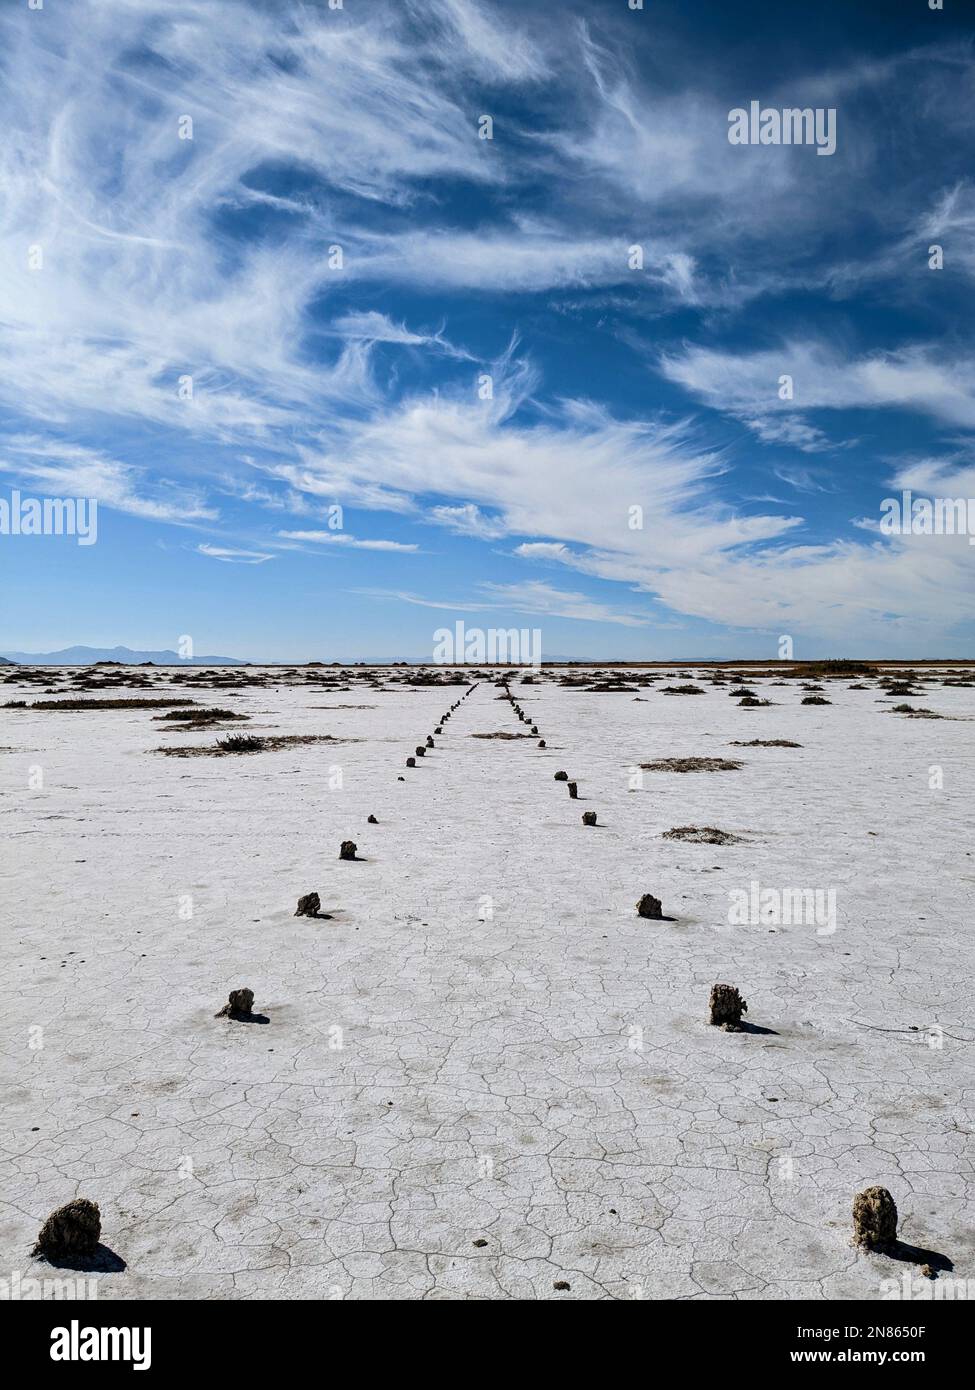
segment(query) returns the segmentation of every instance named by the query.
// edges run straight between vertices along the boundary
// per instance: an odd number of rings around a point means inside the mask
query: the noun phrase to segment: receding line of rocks
[[[897,1237],[897,1207],[888,1189],[874,1185],[855,1195],[853,1203],[853,1246],[900,1259],[910,1258],[921,1265],[922,1275],[934,1279],[940,1269],[953,1267],[944,1256],[901,1243]],[[73,1261],[82,1266],[98,1257],[101,1230],[100,1211],[96,1203],[84,1198],[77,1198],[52,1212],[42,1226],[31,1254],[56,1262]],[[735,985],[715,983],[709,995],[709,1024],[730,1033],[768,1033],[773,1031],[743,1022],[748,1006]],[[268,1023],[267,1016],[254,1013],[254,992],[247,986],[232,990],[216,1017],[238,1022]],[[321,911],[320,894],[314,892],[300,896],[294,916],[328,920],[330,915]],[[638,917],[666,922],[660,899],[647,892],[635,904]],[[506,677],[497,682],[519,720],[530,726],[530,735],[538,737],[539,728],[512,695]],[[441,717],[433,733],[439,736],[456,708],[477,688],[477,681]],[[430,734],[405,762],[409,769],[436,744]],[[343,862],[358,860],[358,845],[347,839],[340,844],[339,857]],[[554,780],[566,783],[570,799],[578,799],[578,785],[563,769],[554,773]],[[742,688],[731,692],[745,704],[756,699],[751,691]],[[587,828],[597,825],[596,811],[585,811],[581,818]],[[690,687],[668,689],[664,693],[681,694],[704,693]],[[805,704],[829,704],[814,693],[801,701]],[[368,824],[379,824],[374,815],[368,815]],[[537,746],[544,749],[547,743],[540,737]]]

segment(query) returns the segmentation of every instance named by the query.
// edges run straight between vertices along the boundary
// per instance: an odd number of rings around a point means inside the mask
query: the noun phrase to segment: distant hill
[[[5,664],[16,663],[30,665],[85,665],[100,661],[117,662],[121,664],[139,664],[150,662],[157,665],[176,666],[186,666],[245,665],[243,661],[229,657],[208,655],[188,658],[181,657],[173,650],[139,651],[123,647],[109,649],[75,646],[53,652],[35,653],[8,651],[0,654],[0,660]]]

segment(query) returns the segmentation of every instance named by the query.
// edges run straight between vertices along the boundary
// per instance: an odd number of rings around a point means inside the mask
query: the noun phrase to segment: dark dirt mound
[[[689,757],[685,758],[672,758],[639,764],[645,770],[668,772],[706,772],[724,770],[739,770],[743,765],[741,761],[716,757]]]
[[[799,743],[785,739],[771,739],[767,740],[759,739],[755,739],[747,741],[732,741],[731,746],[748,747],[777,747],[800,748],[804,746]]]
[[[473,738],[484,739],[513,740],[524,739],[532,737],[530,734],[526,734],[510,732],[498,731],[494,732],[475,733],[468,735]]]
[[[680,826],[665,832],[663,838],[701,844],[722,845],[741,843],[741,838],[737,836],[714,827]]]

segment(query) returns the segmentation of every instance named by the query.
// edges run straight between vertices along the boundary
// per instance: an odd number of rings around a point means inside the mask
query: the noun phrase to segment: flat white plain
[[[4,1101],[0,1270],[38,1272],[27,1252],[46,1213],[78,1194],[100,1203],[104,1242],[128,1267],[98,1276],[101,1298],[875,1298],[906,1266],[849,1247],[852,1194],[880,1182],[896,1196],[902,1240],[952,1259],[956,1278],[973,1277],[971,1123],[973,938],[970,927],[975,691],[932,683],[912,702],[953,718],[929,720],[896,716],[879,689],[828,681],[829,707],[802,706],[799,682],[746,681],[774,706],[741,709],[725,684],[692,698],[662,695],[665,678],[634,693],[602,694],[510,679],[545,740],[478,740],[473,732],[523,731],[492,680],[482,680],[414,771],[404,764],[464,687],[409,689],[379,674],[386,688],[319,691],[273,680],[239,696],[190,690],[199,703],[239,708],[253,734],[326,733],[361,741],[223,758],[169,758],[151,751],[163,744],[213,744],[215,732],[168,733],[150,710],[61,713],[0,711]],[[838,928],[727,926],[730,889],[767,886],[836,888]],[[708,989],[718,980],[739,985],[758,1033],[729,1034],[707,1026]],[[631,790],[631,767],[654,759],[697,755],[741,758],[737,773],[647,773]],[[213,1018],[232,987],[252,987],[264,1027]],[[662,833],[679,825],[714,825],[744,838],[729,847],[667,841]],[[633,907],[644,891],[660,897],[671,922],[641,921]],[[294,918],[297,896],[316,890],[331,921]],[[750,738],[793,738],[802,748],[731,748]],[[580,783],[578,802],[552,776],[561,767]],[[339,863],[338,845],[356,840],[362,862]],[[14,682],[3,699],[46,698]],[[109,694],[178,694],[158,670],[159,689]],[[30,768],[43,768],[43,787],[29,789]]]

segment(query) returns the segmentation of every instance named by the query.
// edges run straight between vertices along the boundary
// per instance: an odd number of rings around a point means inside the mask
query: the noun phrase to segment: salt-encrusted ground
[[[632,694],[511,682],[548,743],[472,739],[472,732],[523,730],[493,682],[482,680],[414,771],[403,764],[463,688],[321,690],[275,684],[238,695],[190,690],[197,702],[239,707],[252,733],[325,733],[361,741],[223,758],[169,758],[149,751],[163,744],[213,744],[216,733],[164,733],[152,710],[63,713],[0,710],[4,1090],[0,1274],[46,1272],[27,1252],[46,1213],[77,1194],[100,1203],[105,1243],[127,1266],[99,1276],[101,1298],[875,1298],[913,1265],[853,1252],[849,1243],[852,1194],[880,1182],[896,1196],[903,1239],[951,1259],[956,1277],[974,1278],[972,832],[975,690],[931,684],[914,703],[958,718],[931,721],[894,715],[882,691],[829,682],[830,707],[800,706],[801,688],[747,677],[773,708],[742,709],[721,685],[692,698],[662,695],[663,679]],[[728,925],[729,892],[764,887],[836,890],[837,927]],[[708,989],[718,980],[739,985],[759,1032],[731,1034],[707,1026]],[[631,774],[636,763],[687,754],[743,758],[740,772]],[[249,984],[267,1025],[214,1019],[230,988]],[[662,832],[686,824],[716,826],[746,839],[723,847],[667,841]],[[296,897],[315,889],[332,921],[294,918]],[[641,921],[633,904],[650,890],[672,922]],[[802,749],[729,747],[753,737],[796,739]],[[580,782],[577,803],[552,774],[562,767]],[[355,839],[362,862],[339,863],[338,844]],[[7,683],[3,699],[44,699],[37,691]]]

